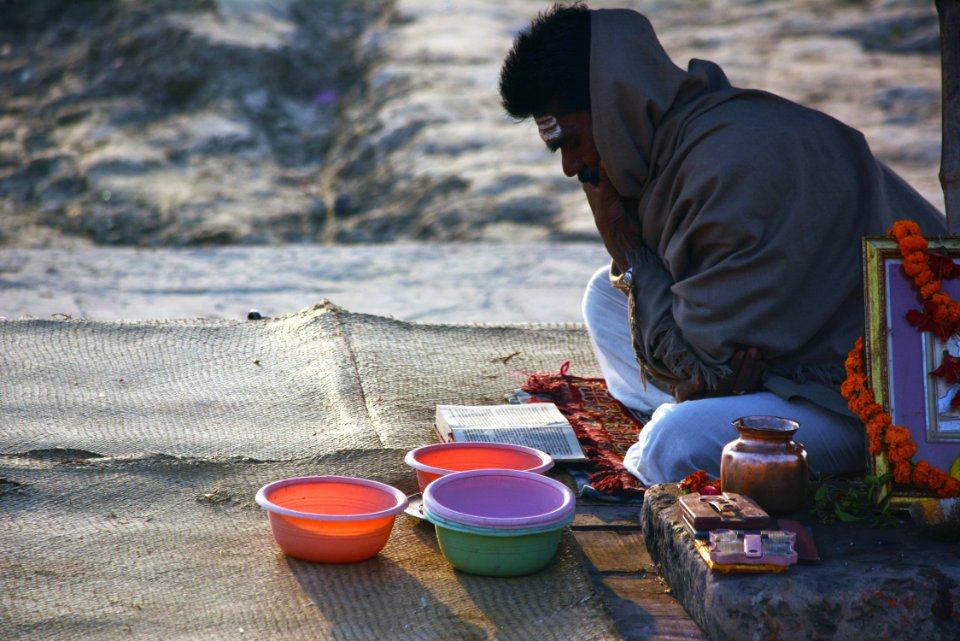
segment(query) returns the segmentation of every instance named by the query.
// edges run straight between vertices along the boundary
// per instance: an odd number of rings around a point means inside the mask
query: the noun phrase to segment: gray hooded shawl
[[[884,235],[896,219],[913,218],[927,235],[945,234],[944,216],[872,155],[862,134],[830,117],[768,93],[731,87],[718,65],[693,59],[687,72],[671,63],[646,18],[631,10],[591,11],[591,109],[595,142],[611,181],[621,197],[635,200],[642,233],[631,256],[636,285],[631,296],[631,320],[638,361],[658,379],[672,383],[701,375],[710,387],[730,370],[725,365],[739,348],[759,347],[769,368],[763,386],[785,398],[803,397],[836,412],[847,413],[839,391],[845,356],[863,330],[864,304],[861,276],[861,237]]]

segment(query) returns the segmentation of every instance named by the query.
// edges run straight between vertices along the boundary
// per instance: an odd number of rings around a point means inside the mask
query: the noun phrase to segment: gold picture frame
[[[908,310],[922,310],[922,304],[911,281],[901,270],[902,258],[896,240],[885,238],[864,238],[863,243],[863,259],[865,306],[865,368],[870,386],[876,400],[892,418],[894,424],[908,428],[918,449],[913,461],[924,460],[946,472],[960,453],[960,412],[944,411],[956,390],[945,389],[940,379],[928,374],[938,366],[944,347],[953,354],[960,354],[960,340],[946,346],[930,332],[921,332],[906,320]],[[892,506],[901,508],[918,499],[935,496],[929,490],[887,482],[878,499],[889,499]],[[927,238],[928,251],[945,255],[960,263],[960,238]],[[871,474],[884,476],[889,470],[886,453],[870,457]],[[944,280],[941,288],[956,300],[960,298],[960,279]]]

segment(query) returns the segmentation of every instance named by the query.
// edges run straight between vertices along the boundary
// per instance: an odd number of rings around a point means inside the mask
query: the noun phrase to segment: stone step
[[[619,632],[626,640],[663,641],[706,641],[707,637],[673,594],[647,550],[640,524],[640,505],[606,505],[578,505],[578,513],[572,527],[575,538],[584,556],[587,569],[603,598],[605,606],[613,618]]]
[[[711,640],[728,639],[798,641],[812,639],[916,639],[944,641],[960,640],[960,618],[958,614],[960,566],[956,543],[926,539],[908,519],[896,527],[878,527],[867,522],[823,524],[805,513],[789,516],[800,519],[812,530],[821,562],[793,565],[783,574],[723,574],[711,571],[695,549],[692,540],[682,522],[677,502],[679,491],[676,484],[654,486],[647,490],[640,519],[646,548],[677,600]]]

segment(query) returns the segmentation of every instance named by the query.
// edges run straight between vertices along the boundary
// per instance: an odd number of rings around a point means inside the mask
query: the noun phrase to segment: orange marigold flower
[[[910,441],[911,436],[909,431],[907,428],[900,426],[890,426],[887,430],[885,439],[887,443],[893,446],[899,445]]]
[[[911,442],[906,444],[896,446],[891,450],[898,460],[907,461],[911,461],[917,450],[917,445]]]
[[[960,481],[950,476],[946,476],[946,479],[944,483],[937,491],[938,495],[942,498],[955,497],[960,493]]]
[[[871,406],[875,405],[872,400],[873,399],[868,398],[866,394],[860,394],[855,398],[851,399],[848,403],[850,410],[862,418],[869,411],[873,409]]]
[[[870,423],[876,425],[877,429],[884,430],[892,425],[892,420],[890,416],[880,410],[879,409],[879,405],[877,405],[878,411],[877,415],[870,420]]]
[[[912,279],[925,270],[929,272],[928,260],[921,254],[910,254],[905,257],[902,266],[903,272]]]
[[[920,287],[920,295],[927,299],[941,290],[939,289],[943,286],[939,280],[935,280],[924,285]]]
[[[853,400],[859,395],[859,385],[848,376],[846,380],[841,385],[841,394],[848,402],[848,404],[852,404]],[[852,407],[850,411],[854,411]]]
[[[932,467],[929,472],[927,486],[933,490],[937,490],[945,485],[950,477],[937,467]]]
[[[846,380],[850,381],[851,385],[860,383],[861,376],[859,373],[858,368],[854,367],[846,367]]]
[[[888,234],[893,236],[899,240],[908,235],[921,233],[919,227],[913,220],[901,220],[895,222]]]
[[[887,445],[887,455],[892,464],[896,465],[904,462],[908,463],[916,452],[917,448],[916,444],[912,441],[909,430],[901,426],[889,426],[884,435],[884,441]]]
[[[915,276],[914,281],[915,286],[921,288],[927,284],[935,280],[935,277],[932,271],[928,269],[925,269]]]
[[[911,478],[913,485],[922,487],[927,485],[928,479],[931,469],[930,464],[926,461],[919,461],[914,467]]]
[[[885,430],[891,422],[889,416],[881,412],[881,414],[866,422],[866,429],[869,440],[869,450],[870,454],[875,456],[880,454],[884,451],[883,435]]]
[[[928,244],[926,240],[922,235],[916,234],[910,234],[898,239],[899,246],[902,254],[905,256],[909,253],[911,254],[927,250]]]
[[[899,484],[909,484],[911,476],[911,467],[908,461],[899,461],[894,464],[893,473],[894,481]]]
[[[883,449],[884,445],[884,441],[883,437],[886,426],[879,422],[872,419],[866,422],[866,427],[869,438],[870,438],[871,450]]]
[[[680,484],[680,489],[686,493],[698,492],[702,487],[710,482],[708,474],[702,470],[697,470],[686,477]]]
[[[905,263],[912,265],[917,265],[930,266],[930,260],[927,254],[926,248],[909,248],[904,246],[904,242],[915,242],[904,239],[900,244],[899,249]],[[911,237],[914,238],[921,238],[919,237]]]

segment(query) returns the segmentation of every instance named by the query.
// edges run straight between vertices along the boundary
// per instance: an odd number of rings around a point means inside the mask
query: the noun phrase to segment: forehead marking
[[[561,129],[555,117],[551,116],[547,116],[539,118],[534,118],[538,126],[540,137],[545,143],[549,143],[558,139],[561,135]]]

